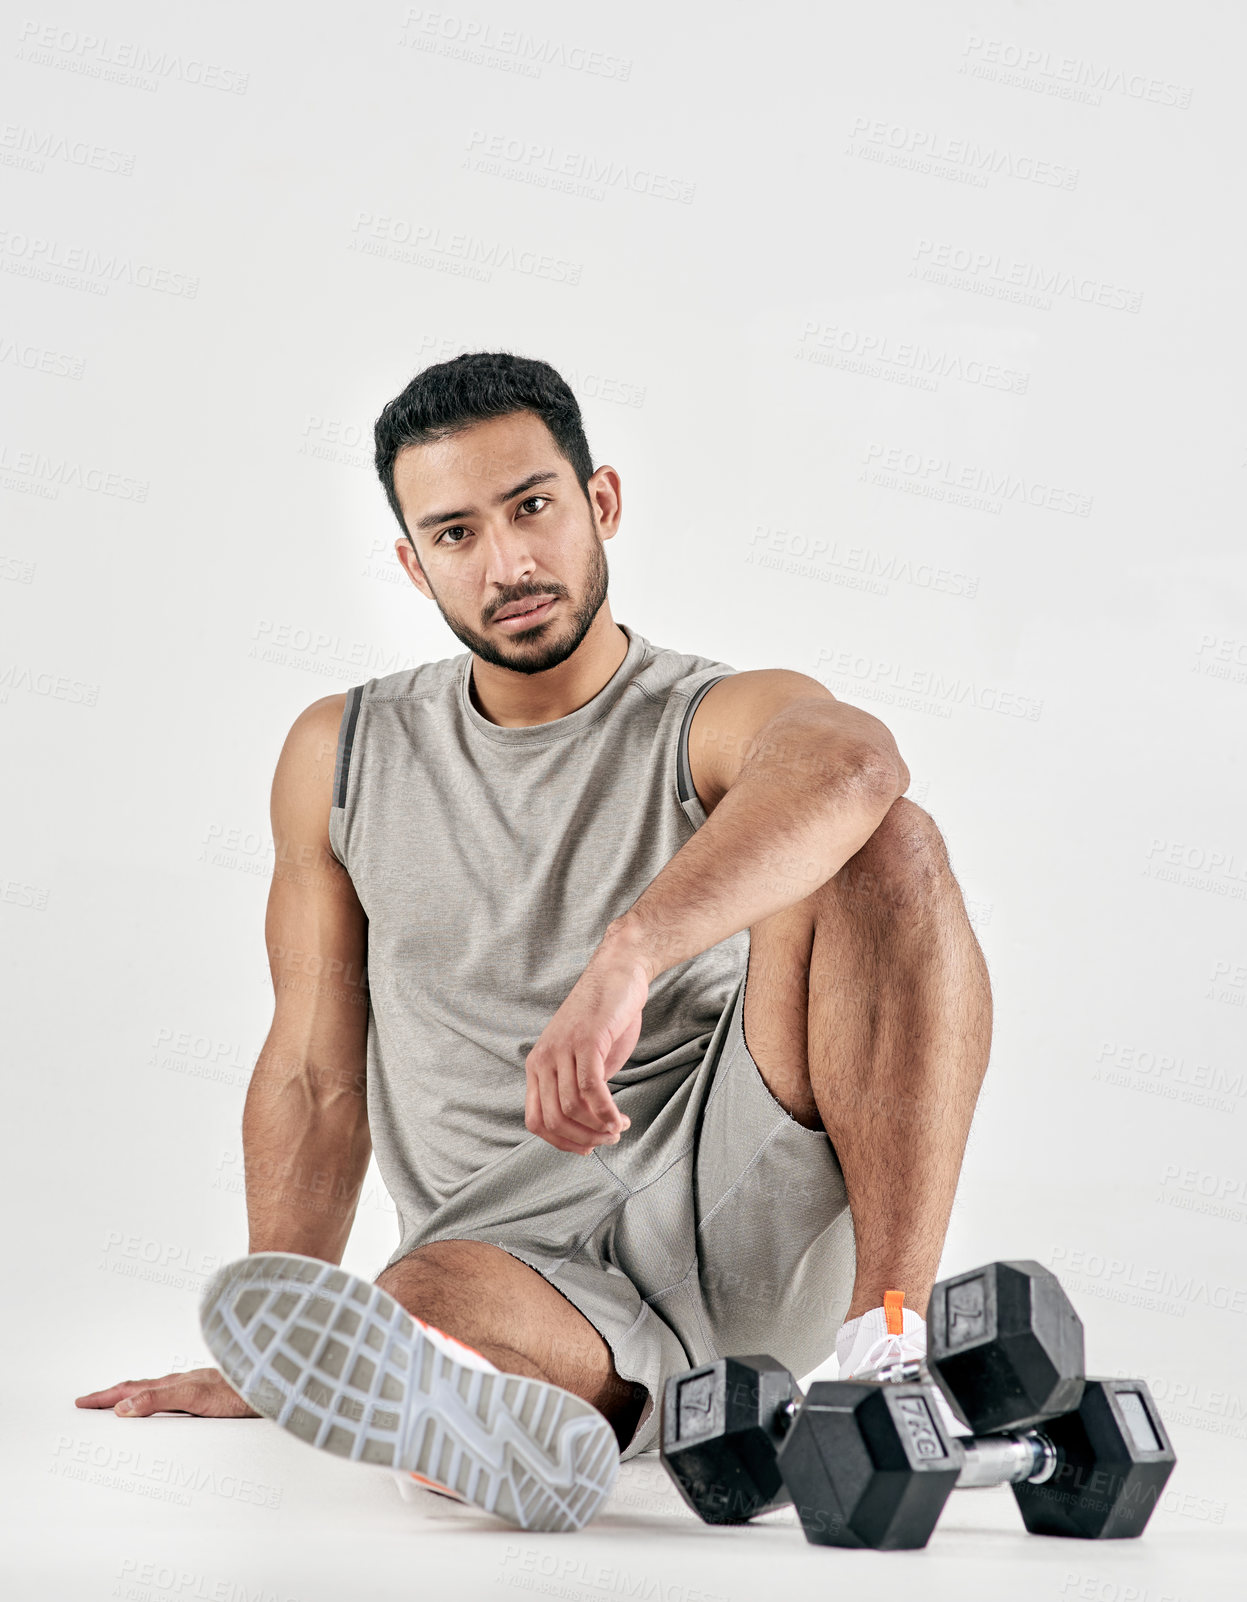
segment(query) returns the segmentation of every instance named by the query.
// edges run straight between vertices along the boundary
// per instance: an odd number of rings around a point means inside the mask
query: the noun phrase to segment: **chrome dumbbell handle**
[[[956,1488],[989,1487],[1024,1481],[1039,1484],[1052,1477],[1057,1465],[1056,1451],[1051,1442],[1040,1431],[1030,1430],[983,1437],[957,1436],[956,1441],[964,1457],[964,1465],[956,1482]],[[920,1360],[910,1359],[882,1367],[875,1376],[881,1382],[911,1382],[932,1383]]]
[[[956,1481],[956,1488],[976,1488],[1023,1482],[1039,1484],[1051,1478],[1057,1467],[1057,1453],[1051,1441],[1038,1430],[994,1436],[957,1438],[965,1461]]]
[[[876,1371],[874,1378],[880,1382],[896,1383],[913,1382],[933,1383],[927,1373],[921,1360],[911,1358],[883,1366]]]

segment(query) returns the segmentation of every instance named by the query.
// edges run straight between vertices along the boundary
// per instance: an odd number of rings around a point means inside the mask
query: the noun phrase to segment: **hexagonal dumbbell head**
[[[776,1451],[802,1398],[792,1374],[770,1355],[726,1357],[668,1379],[663,1396],[661,1459],[685,1502],[706,1522],[717,1524],[744,1523],[756,1515],[786,1505],[789,1499],[777,1466]]]
[[[927,1309],[927,1361],[936,1380],[976,1434],[1023,1429],[1076,1408],[1082,1392],[1084,1368],[1083,1325],[1055,1275],[1034,1261],[1000,1261],[937,1283]]]
[[[814,1383],[779,1452],[779,1467],[808,1541],[832,1546],[883,1549],[924,1547],[962,1467],[961,1448],[943,1432],[929,1388],[915,1383],[838,1381]]]
[[[1039,1484],[1021,1483],[1011,1486],[1026,1526],[1031,1533],[1088,1538],[1134,1537],[1142,1533],[1177,1459],[1147,1386],[1142,1380],[1086,1379],[1078,1409],[1063,1417],[1045,1422],[1039,1428],[1057,1449],[1057,1468],[1050,1479]]]

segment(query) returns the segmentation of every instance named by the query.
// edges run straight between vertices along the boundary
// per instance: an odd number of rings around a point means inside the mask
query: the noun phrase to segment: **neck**
[[[560,664],[537,674],[524,674],[473,658],[468,690],[474,707],[488,720],[502,727],[534,726],[555,721],[579,709],[599,693],[622,664],[630,644],[627,636],[612,618],[605,602],[576,650]]]

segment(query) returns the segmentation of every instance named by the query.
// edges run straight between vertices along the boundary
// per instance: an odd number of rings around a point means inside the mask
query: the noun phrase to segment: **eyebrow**
[[[558,473],[552,469],[532,473],[516,486],[496,496],[493,504],[502,505],[535,485],[559,478]],[[429,514],[417,520],[416,526],[417,531],[424,532],[444,523],[473,516],[476,509],[469,507],[460,509]]]

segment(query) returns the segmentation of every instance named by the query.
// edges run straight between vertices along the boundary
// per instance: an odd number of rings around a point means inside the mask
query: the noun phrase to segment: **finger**
[[[618,1139],[618,1129],[613,1106],[607,1093],[608,1117],[591,1107],[583,1089],[574,1060],[563,1060],[559,1065],[557,1072],[560,1105],[564,1116],[613,1144]]]
[[[525,1104],[525,1125],[534,1134],[544,1134],[544,1123],[541,1116],[540,1102],[535,1074],[529,1071],[527,1078]]]
[[[529,1131],[561,1150],[585,1154],[583,1146],[573,1146],[562,1140],[554,1137],[547,1128],[543,1114],[540,1093],[540,1081],[535,1071],[529,1071],[526,1092],[525,1124]]]
[[[545,1128],[545,1138],[550,1139],[562,1149],[576,1151],[586,1156],[602,1138],[601,1134],[568,1118],[563,1112],[559,1099],[557,1079],[552,1072],[538,1070],[535,1074],[542,1118]]]
[[[102,1390],[81,1395],[74,1400],[78,1407],[113,1407],[118,1400],[135,1390],[157,1383],[152,1379],[137,1381],[124,1381]]]
[[[593,1148],[591,1144],[568,1140],[549,1131],[544,1131],[542,1138],[557,1149],[572,1154],[586,1156],[591,1155]]]
[[[166,1410],[169,1404],[161,1400],[166,1393],[163,1387],[156,1385],[134,1389],[118,1401],[114,1409],[115,1413],[120,1416],[147,1416],[155,1412]]]
[[[228,1416],[250,1410],[245,1402],[224,1382],[214,1385],[195,1380],[180,1379],[168,1384],[159,1383],[136,1391],[118,1403],[115,1410],[121,1417],[140,1417],[163,1411],[182,1411],[201,1416]]]
[[[576,1115],[586,1122],[597,1125],[616,1140],[625,1123],[607,1087],[601,1059],[595,1054],[577,1058],[573,1071],[577,1087],[578,1103],[584,1110]]]

